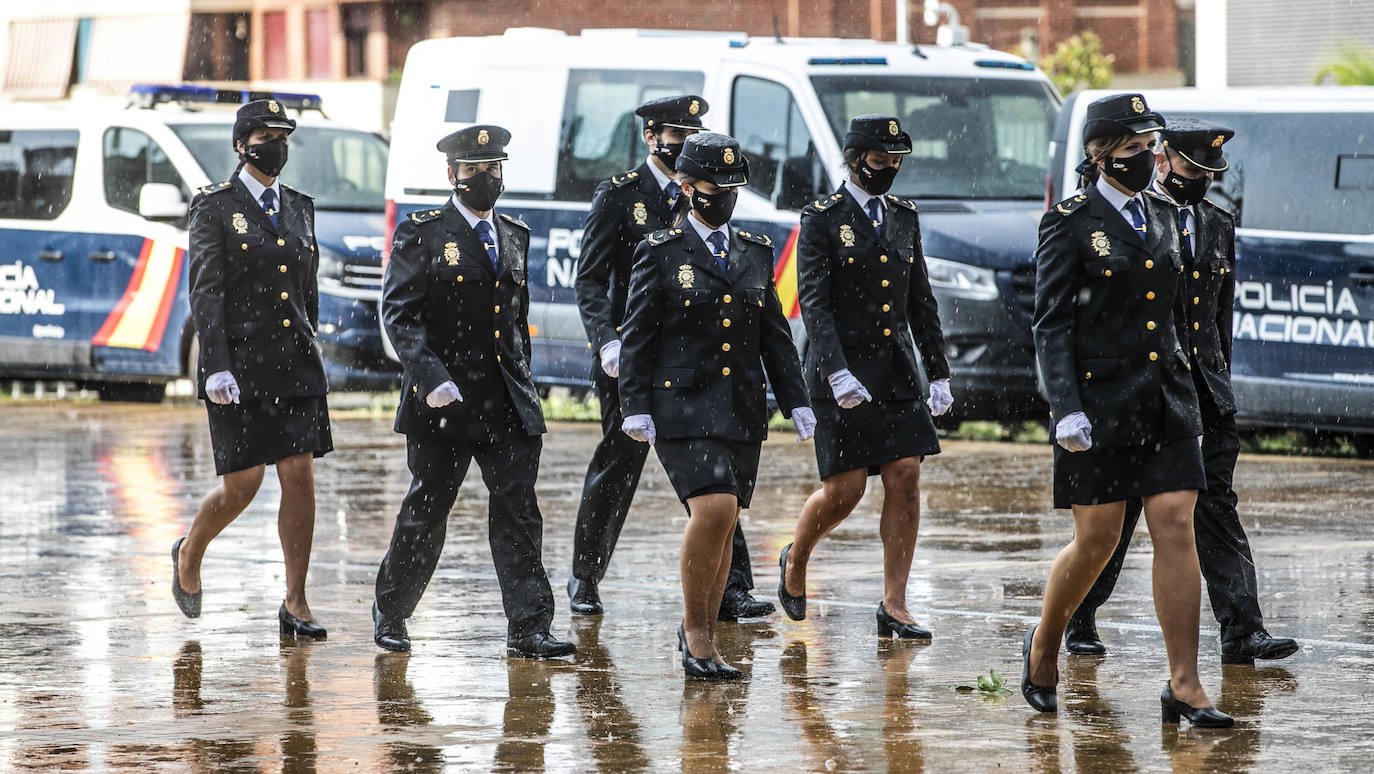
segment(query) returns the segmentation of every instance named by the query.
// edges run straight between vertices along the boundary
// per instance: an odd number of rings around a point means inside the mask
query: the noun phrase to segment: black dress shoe
[[[538,632],[523,637],[507,639],[507,654],[514,657],[529,658],[556,658],[576,654],[576,646],[572,643],[555,639],[547,632]]]
[[[297,618],[289,612],[283,602],[279,609],[278,615],[281,635],[285,637],[298,637],[314,639],[326,639],[328,630],[314,622],[306,621]]]
[[[1288,638],[1273,638],[1263,629],[1240,639],[1223,642],[1221,646],[1221,660],[1223,664],[1237,664],[1252,665],[1256,659],[1265,660],[1278,660],[1292,655],[1298,651],[1299,645],[1295,640]]]
[[[184,536],[174,543],[171,554],[173,567],[173,583],[172,587],[174,599],[185,616],[189,618],[196,618],[200,616],[203,589],[193,594],[183,590],[179,583],[179,550],[185,538]]]
[[[699,658],[692,656],[686,642],[683,625],[680,624],[677,634],[685,676],[693,679],[707,681],[716,681],[722,679],[718,667],[711,658]]]
[[[1021,692],[1030,706],[1039,712],[1046,713],[1057,713],[1057,691],[1058,673],[1056,669],[1056,685],[1048,687],[1035,686],[1030,680],[1030,666],[1029,662],[1033,636],[1038,625],[1029,630],[1023,638],[1023,675],[1021,683]]]
[[[1166,686],[1161,693],[1162,722],[1166,724],[1178,724],[1181,716],[1187,718],[1192,726],[1203,728],[1232,728],[1235,722],[1232,717],[1213,708],[1196,708],[1179,700],[1173,695],[1170,683],[1166,682]]]
[[[372,611],[374,623],[374,642],[382,649],[395,652],[409,652],[411,648],[411,643],[404,619],[394,619],[383,615],[374,599]]]
[[[780,576],[778,590],[778,596],[787,617],[795,621],[804,620],[806,615],[806,597],[805,592],[796,596],[789,594],[786,589],[785,582],[787,558],[793,544],[789,543],[780,553],[779,563],[780,567]]]
[[[896,637],[900,639],[921,640],[930,641],[933,637],[932,632],[916,624],[908,624],[900,621],[887,614],[882,603],[880,603],[876,612],[878,635],[882,637]]]
[[[726,587],[717,617],[719,621],[735,621],[740,619],[765,617],[774,613],[776,608],[771,602],[755,599],[746,589]]]
[[[1066,627],[1065,638],[1065,648],[1070,654],[1099,656],[1107,654],[1107,649],[1099,636],[1095,626],[1095,616],[1081,617],[1075,616],[1070,618]]]
[[[604,614],[604,608],[600,600],[596,581],[580,581],[575,577],[569,577],[567,587],[570,600],[570,612],[575,615],[595,616]]]

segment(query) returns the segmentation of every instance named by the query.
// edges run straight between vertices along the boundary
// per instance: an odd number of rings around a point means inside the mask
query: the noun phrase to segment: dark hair
[[[699,182],[699,178],[689,175],[684,172],[675,172],[674,179],[678,182],[680,186],[684,184],[690,184],[694,186]],[[686,222],[686,218],[690,212],[691,206],[686,206],[674,218],[671,227],[680,227]],[[680,193],[679,195],[685,195]]]

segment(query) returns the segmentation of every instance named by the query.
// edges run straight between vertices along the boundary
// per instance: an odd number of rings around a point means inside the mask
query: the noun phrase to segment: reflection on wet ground
[[[274,520],[279,490],[270,474],[256,503],[212,547],[205,564],[205,616],[194,622],[181,617],[170,597],[168,549],[215,482],[203,412],[198,408],[15,403],[1,408],[0,559],[6,590],[0,609],[0,769],[294,772],[377,771],[869,771],[1194,772],[1241,771],[1364,771],[1374,750],[1374,707],[1363,694],[1374,660],[1374,540],[1366,526],[1374,503],[1374,464],[1350,460],[1243,456],[1236,478],[1256,556],[1269,628],[1308,646],[1288,661],[1259,668],[1220,666],[1211,617],[1205,611],[1201,674],[1213,698],[1240,721],[1234,730],[1209,732],[1160,726],[1157,697],[1167,674],[1149,592],[1150,541],[1136,539],[1115,597],[1099,614],[1109,657],[1061,661],[1061,714],[1035,717],[1019,697],[954,693],[992,667],[1017,685],[1020,636],[1035,615],[1049,561],[1070,535],[1069,517],[1050,509],[1048,446],[951,442],[923,467],[924,516],[910,591],[912,611],[937,634],[930,645],[877,640],[873,615],[881,593],[876,491],[817,551],[811,569],[809,618],[721,625],[721,651],[749,677],[735,684],[685,684],[675,654],[677,550],[685,516],[653,461],[605,583],[606,618],[569,620],[561,592],[555,630],[578,643],[574,663],[505,659],[503,618],[485,535],[485,493],[476,475],[463,486],[438,574],[411,625],[413,654],[383,654],[372,645],[369,610],[374,574],[408,481],[402,441],[385,417],[335,418],[336,451],[317,466],[319,514],[310,583],[312,608],[331,631],[326,642],[297,646],[275,634],[283,573]],[[761,596],[776,588],[776,557],[816,479],[812,449],[781,433],[765,449],[754,509],[744,515]],[[556,424],[546,440],[539,490],[545,519],[546,565],[558,590],[570,564],[571,532],[586,459],[597,437],[593,425]]]

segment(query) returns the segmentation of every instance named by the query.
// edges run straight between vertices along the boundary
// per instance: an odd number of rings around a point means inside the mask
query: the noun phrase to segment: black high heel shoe
[[[688,677],[700,680],[715,681],[723,678],[716,665],[711,658],[699,658],[692,656],[686,642],[684,628],[681,623],[677,632],[679,646],[682,656],[682,662],[685,674]]]
[[[179,582],[179,550],[185,538],[184,535],[174,543],[171,553],[173,568],[173,584],[172,589],[175,602],[186,617],[191,618],[200,617],[203,589],[193,594],[183,590]]]
[[[1030,706],[1039,712],[1046,713],[1057,713],[1057,684],[1059,675],[1056,669],[1055,679],[1056,685],[1048,687],[1035,686],[1030,680],[1030,666],[1029,662],[1033,636],[1038,625],[1029,630],[1023,638],[1023,675],[1021,683],[1021,692]]]
[[[1160,697],[1162,708],[1162,724],[1178,724],[1181,717],[1186,717],[1192,726],[1202,728],[1229,728],[1234,726],[1234,718],[1212,707],[1196,708],[1176,698],[1172,692],[1171,683],[1167,681]]]
[[[929,641],[933,638],[932,632],[916,624],[909,624],[902,622],[887,614],[881,601],[876,612],[877,629],[879,637],[896,637],[900,639],[920,640]]]
[[[314,639],[326,639],[328,630],[316,623],[302,620],[297,618],[290,613],[283,602],[279,610],[280,633],[282,636],[299,637]]]
[[[780,573],[778,592],[779,600],[785,613],[791,620],[798,621],[804,620],[806,616],[806,599],[805,592],[797,597],[787,593],[785,581],[787,558],[793,543],[789,543],[781,550],[779,559]]]

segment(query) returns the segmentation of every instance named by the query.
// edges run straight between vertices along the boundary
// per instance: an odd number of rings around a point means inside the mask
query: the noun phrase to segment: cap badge
[[[683,264],[679,266],[678,279],[683,289],[687,289],[692,287],[695,278],[693,268],[688,264]]]
[[[1107,256],[1111,251],[1111,247],[1108,239],[1106,235],[1103,231],[1096,231],[1091,234],[1092,240],[1092,246],[1099,256]]]
[[[693,116],[697,115],[700,111],[700,105],[699,101],[694,99],[690,103],[688,109],[688,113]]]
[[[733,148],[725,147],[722,157],[725,164],[734,164],[736,160],[735,154]]]
[[[1143,114],[1146,109],[1143,100],[1137,96],[1133,96],[1131,99],[1131,106],[1134,111],[1139,114]]]
[[[632,212],[632,216],[636,225],[646,225],[647,213],[645,205],[643,202],[637,202],[633,205]]]
[[[843,247],[855,247],[855,237],[852,228],[849,224],[842,224],[840,227],[840,237]]]
[[[444,258],[448,266],[456,266],[459,260],[460,254],[459,250],[455,242],[449,242],[444,244]]]
[[[231,220],[232,226],[238,234],[247,234],[247,222],[244,213],[232,213]]]
[[[1224,135],[1218,135],[1211,144],[1211,147],[1216,148],[1220,148],[1224,144],[1225,140]]]
[[[489,143],[490,139],[487,129],[483,129],[478,131],[477,140],[478,145],[485,145]]]
[[[276,114],[280,112],[280,108],[278,104],[275,100],[268,100],[268,106],[269,112]]]
[[[897,122],[894,120],[890,120],[888,124],[888,133],[894,137],[899,134],[899,128]]]

